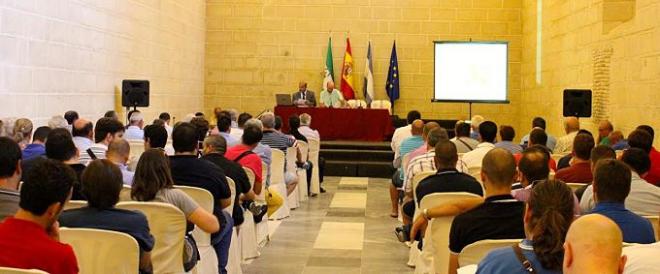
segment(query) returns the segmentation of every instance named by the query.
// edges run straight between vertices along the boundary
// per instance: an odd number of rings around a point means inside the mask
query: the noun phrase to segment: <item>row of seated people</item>
[[[398,188],[403,189],[402,226],[395,229],[400,241],[420,240],[429,219],[451,216],[456,216],[451,223],[448,246],[448,273],[456,273],[458,266],[458,256],[466,245],[485,239],[525,239],[518,245],[522,250],[523,258],[528,258],[537,273],[558,273],[562,271],[561,259],[564,253],[563,242],[574,216],[597,214],[606,216],[618,225],[623,243],[653,244],[656,240],[652,225],[644,216],[657,218],[660,211],[660,189],[646,180],[653,165],[653,130],[647,126],[641,126],[629,135],[626,148],[616,161],[616,151],[608,144],[597,145],[592,135],[586,130],[578,131],[573,137],[567,166],[559,169],[547,146],[548,136],[542,128],[534,128],[526,139],[527,145],[525,149],[516,144],[513,152],[510,143],[499,147],[495,141],[498,129],[494,122],[482,121],[477,128],[479,143],[474,149],[459,156],[459,144],[470,146],[456,139],[470,137],[457,124],[457,138],[449,141],[446,130],[432,122],[425,124],[419,119],[412,119],[410,127],[411,137],[404,138],[398,146],[403,175],[394,174],[392,188],[392,217],[398,216]],[[478,273],[528,273],[516,257],[516,247],[493,253],[479,265]],[[453,193],[457,192],[470,193],[480,198],[467,199],[418,212],[421,200],[433,193]],[[652,268],[660,266],[641,260],[626,273]],[[573,193],[564,182],[584,183]],[[642,249],[655,255],[660,251],[655,244]],[[500,127],[500,135],[504,138],[513,128]],[[534,199],[538,185],[549,185],[541,189]],[[427,177],[413,181],[420,174]],[[413,216],[418,217],[411,226]],[[568,118],[567,124],[576,121]],[[538,248],[535,239],[541,241]],[[435,269],[441,273],[445,269]]]
[[[226,274],[233,227],[243,224],[243,210],[251,210],[257,222],[266,212],[266,205],[258,205],[252,201],[262,192],[262,184],[269,184],[268,172],[263,172],[262,166],[268,167],[272,148],[285,150],[296,145],[296,137],[308,141],[301,132],[311,133],[310,138],[319,138],[318,133],[310,128],[311,116],[290,117],[293,125],[300,124],[300,117],[305,124],[306,130],[294,126],[292,135],[283,134],[275,129],[276,117],[271,113],[262,114],[259,120],[245,114],[238,143],[229,144],[233,139],[223,133],[227,133],[232,121],[230,112],[218,112],[216,129],[209,129],[209,123],[202,117],[192,117],[189,122],[178,122],[169,134],[166,120],[142,128],[143,122],[140,112],[130,114],[131,125],[126,129],[110,111],[93,126],[89,121],[76,116],[68,127],[39,127],[31,137],[32,125],[28,119],[19,119],[15,121],[8,137],[0,137],[0,221],[0,230],[7,230],[0,239],[0,266],[41,269],[53,273],[78,273],[75,256],[69,246],[58,243],[58,226],[94,228],[130,233],[140,245],[140,273],[152,273],[150,255],[155,243],[144,214],[115,208],[123,187],[131,187],[130,198],[136,201],[154,201],[172,204],[182,211],[188,223],[186,243],[195,243],[190,233],[195,226],[211,235],[211,242],[217,256],[217,272]],[[209,213],[184,192],[172,186],[193,186],[207,190],[213,197],[213,210]],[[141,136],[145,148],[133,170],[129,170],[131,145],[124,137],[133,128],[133,136]],[[193,268],[199,258],[198,251],[192,247],[182,263],[186,271]],[[70,199],[87,201],[87,207],[60,212]],[[295,174],[286,177],[287,195],[295,188],[298,179]],[[236,189],[231,214],[225,210],[233,201],[226,177],[232,179]],[[40,258],[47,257],[52,259],[35,261],[32,243],[43,248]],[[173,155],[168,156],[165,150],[170,136]],[[250,182],[244,168],[251,170],[254,175],[254,182]],[[297,152],[301,168],[308,168]],[[278,208],[268,205],[268,215]],[[159,118],[170,117],[164,113]]]

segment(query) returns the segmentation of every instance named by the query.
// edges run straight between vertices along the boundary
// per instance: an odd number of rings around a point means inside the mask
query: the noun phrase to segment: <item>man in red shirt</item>
[[[632,147],[637,147],[642,149],[648,152],[651,162],[651,166],[649,170],[642,178],[648,182],[655,185],[660,185],[660,152],[653,147],[654,133],[654,129],[647,125],[639,125],[636,131],[641,130],[646,132],[650,135],[644,137],[640,136],[635,137],[642,137],[642,140],[633,140],[633,144],[628,143]],[[629,140],[633,135],[633,133],[630,133]],[[640,141],[643,142],[639,144],[635,141]]]
[[[261,186],[263,182],[262,165],[261,159],[257,154],[251,151],[259,144],[263,136],[261,129],[253,126],[248,126],[244,129],[241,143],[229,148],[225,153],[225,157],[229,160],[238,162],[242,166],[248,168],[254,172],[255,176],[255,183],[253,187],[254,192],[258,195],[261,191]]]
[[[79,271],[75,254],[71,246],[59,242],[59,226],[57,221],[65,203],[70,199],[72,190],[73,182],[77,180],[75,172],[65,164],[52,160],[44,160],[35,164],[31,170],[26,174],[21,190],[19,208],[17,213],[0,224],[0,266],[24,269],[37,269],[45,271],[51,274],[75,274]]]
[[[591,150],[594,148],[595,144],[594,138],[588,134],[579,134],[574,138],[573,145],[573,157],[571,165],[569,167],[558,170],[555,176],[556,179],[561,180],[567,183],[578,183],[587,184],[592,182],[593,178],[591,167]]]

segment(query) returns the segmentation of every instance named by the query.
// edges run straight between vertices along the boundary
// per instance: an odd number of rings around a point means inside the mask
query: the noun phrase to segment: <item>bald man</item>
[[[409,153],[409,155],[407,158],[408,162],[404,162],[403,165],[407,167],[409,162],[416,157],[426,153],[428,150],[427,146],[428,144],[428,136],[430,131],[437,128],[440,128],[440,125],[436,122],[429,122],[424,125],[422,134],[422,138],[424,142],[424,144],[415,150]]]
[[[72,134],[74,143],[79,151],[83,152],[87,150],[87,149],[94,144],[93,139],[94,138],[93,131],[93,123],[88,120],[80,118],[74,121],[72,128]]]
[[[392,177],[392,184],[390,187],[390,194],[392,206],[392,210],[390,216],[394,218],[398,218],[398,207],[399,193],[398,189],[402,188],[404,177],[404,166],[400,163],[404,162],[401,160],[406,157],[406,155],[424,145],[424,141],[422,137],[424,126],[424,122],[417,118],[411,125],[411,136],[402,141],[399,147],[399,158],[394,160],[394,166],[397,170]]]
[[[333,81],[329,81],[326,85],[326,89],[321,92],[320,99],[320,106],[323,107],[338,108],[342,106],[344,102],[344,99],[342,94],[339,90],[335,89],[335,85]]]
[[[598,137],[597,144],[606,145],[610,145],[609,135],[613,132],[614,128],[611,122],[607,120],[603,120],[599,122],[598,131]]]
[[[518,239],[525,238],[523,219],[524,211],[524,203],[516,200],[511,194],[511,186],[517,178],[516,162],[512,154],[506,150],[499,148],[495,148],[486,153],[483,158],[482,165],[481,177],[485,191],[485,202],[475,208],[455,217],[452,223],[449,236],[450,257],[449,262],[449,274],[455,274],[458,267],[458,256],[465,246],[484,239]],[[443,272],[439,268],[435,272]]]
[[[132,185],[134,174],[134,172],[128,170],[128,165],[127,165],[130,155],[130,147],[129,142],[122,138],[116,138],[108,145],[108,149],[106,153],[106,158],[119,167],[122,173],[123,181],[124,185]]]
[[[594,273],[605,274],[623,273],[626,262],[626,256],[621,256],[622,250],[622,234],[617,225],[608,218],[598,214],[591,214],[579,218],[572,223],[566,236],[564,247],[563,274],[570,274]]]
[[[555,154],[559,154],[566,155],[572,152],[573,148],[573,144],[575,137],[580,129],[579,121],[577,117],[566,117],[564,121],[564,127],[566,135],[561,137],[557,139],[557,143],[553,152]]]
[[[294,93],[292,96],[292,100],[295,105],[301,107],[315,107],[316,105],[316,101],[315,94],[314,92],[307,89],[307,83],[304,81],[300,81],[299,84],[299,91]]]

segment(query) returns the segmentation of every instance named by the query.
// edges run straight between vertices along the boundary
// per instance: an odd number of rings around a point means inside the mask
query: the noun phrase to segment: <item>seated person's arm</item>
[[[240,198],[242,200],[255,200],[256,196],[254,191],[251,188],[247,193],[243,193]]]
[[[190,215],[187,219],[204,231],[208,233],[214,233],[220,230],[220,225],[218,219],[213,214],[208,212],[201,207],[197,207]]]
[[[458,264],[458,255],[456,254],[451,253],[451,251],[450,250],[450,255],[448,267],[448,273],[451,274],[457,274]]]
[[[143,251],[141,254],[139,264],[139,268],[142,273],[153,273],[153,270],[152,265],[150,252]]]
[[[302,160],[302,154],[299,147],[296,146],[296,156],[297,162],[302,163],[306,162]]]
[[[229,207],[231,204],[231,196],[230,198],[222,199],[220,201],[221,206],[223,209]]]

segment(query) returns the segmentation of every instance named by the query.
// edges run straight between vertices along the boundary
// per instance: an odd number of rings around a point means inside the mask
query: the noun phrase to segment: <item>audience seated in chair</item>
[[[227,144],[225,139],[221,136],[216,135],[212,135],[205,138],[204,142],[203,159],[213,163],[223,170],[224,170],[225,174],[235,182],[236,194],[234,197],[234,204],[232,217],[234,221],[234,226],[240,226],[243,222],[243,212],[240,201],[253,201],[255,198],[255,193],[251,187],[250,182],[245,172],[239,163],[225,158],[225,154],[227,150]],[[258,159],[257,155],[253,153],[251,154]],[[261,163],[259,159],[259,165],[261,168]],[[261,189],[259,185],[259,193]]]
[[[494,122],[490,121],[485,121],[479,124],[478,131],[479,132],[478,137],[480,142],[475,149],[471,151],[464,154],[462,160],[464,161],[468,168],[474,167],[478,167],[482,165],[482,161],[485,155],[491,150],[495,147],[494,144],[496,138],[497,132],[497,126]]]
[[[602,159],[596,164],[594,180],[593,184],[594,198],[596,205],[592,211],[592,213],[603,215],[613,220],[619,227],[623,234],[623,241],[627,243],[640,243],[644,244],[656,242],[653,228],[649,221],[642,217],[630,211],[625,207],[624,203],[630,192],[631,186],[631,170],[626,164],[618,160],[608,159]]]
[[[391,142],[391,146],[392,150],[395,154],[395,159],[400,158],[399,151],[399,147],[402,141],[412,135],[411,128],[412,130],[412,123],[416,120],[422,120],[421,115],[417,110],[413,110],[408,112],[406,120],[407,125],[402,127],[397,128],[393,134]]]
[[[610,142],[610,147],[615,150],[624,150],[628,148],[629,148],[628,142],[624,137],[623,133],[621,131],[617,130],[612,132],[611,132],[608,138]]]
[[[76,257],[71,246],[59,242],[59,225],[57,221],[65,203],[69,201],[73,183],[76,179],[75,172],[65,164],[54,160],[42,160],[35,164],[33,169],[24,176],[21,190],[19,208],[15,215],[4,220],[0,225],[0,266],[27,269],[38,269],[53,274],[66,274],[79,273]]]
[[[603,120],[599,122],[598,129],[598,137],[596,141],[596,144],[600,145],[604,145],[608,146],[612,145],[611,141],[609,138],[610,134],[614,131],[614,128],[611,122],[607,120]]]
[[[194,126],[190,123],[182,123],[174,128],[172,136],[175,155],[170,157],[171,170],[171,174],[175,184],[202,188],[207,190],[212,194],[215,201],[213,214],[217,217],[220,222],[222,229],[221,231],[212,235],[212,244],[218,256],[219,270],[222,274],[226,272],[228,253],[233,225],[233,219],[222,209],[229,206],[231,202],[231,193],[223,170],[212,163],[202,159],[197,158],[198,152],[198,141],[201,136],[202,140],[206,135],[208,128]],[[200,125],[204,124],[201,118],[193,118],[193,120],[199,120]]]
[[[36,129],[33,134],[32,143],[27,145],[22,151],[22,161],[28,161],[38,157],[45,156],[45,142],[48,134],[49,134],[51,130],[48,126],[43,126]]]
[[[230,132],[234,130],[232,126],[231,114],[227,111],[221,111],[217,117],[216,116],[217,121],[217,125],[212,132],[213,135],[219,135],[223,137],[226,141],[228,147],[232,147],[240,143],[240,138],[237,138]]]
[[[237,118],[237,127],[232,127],[230,134],[235,138],[235,139],[240,140],[243,134],[243,130],[245,127],[246,122],[252,118],[252,115],[248,113],[244,112],[244,113],[239,114]]]
[[[304,136],[307,138],[313,138],[319,140],[320,140],[320,136],[317,130],[315,130],[310,127],[312,119],[311,115],[307,114],[308,113],[304,113],[299,116],[300,121],[300,125],[299,132]]]
[[[518,169],[520,172],[520,181],[523,188],[512,190],[512,196],[519,201],[526,202],[528,201],[534,187],[539,183],[548,180],[549,170],[547,163],[550,156],[546,148],[540,145],[534,145],[524,150],[518,165]],[[573,211],[575,215],[580,215],[579,199],[572,193],[573,198],[570,202],[573,206]]]
[[[21,167],[22,156],[20,148],[14,140],[6,137],[0,137],[0,222],[6,218],[14,215],[18,211],[19,207],[20,194],[18,191],[19,184],[23,171]]]
[[[93,160],[89,153],[94,155],[97,159],[105,159],[108,146],[114,139],[123,137],[124,133],[124,128],[121,122],[113,119],[104,117],[98,120],[94,128],[94,136],[96,144],[91,145],[87,151],[80,151],[80,162],[86,165],[89,161]]]
[[[513,127],[506,125],[501,125],[499,131],[500,137],[500,141],[494,144],[496,148],[502,148],[508,151],[513,154],[521,153],[523,147],[513,142],[513,140],[515,137],[515,131]]]
[[[123,177],[119,168],[109,160],[98,159],[91,162],[82,174],[83,193],[87,198],[88,206],[81,208],[64,211],[59,218],[60,226],[76,228],[89,228],[109,230],[126,233],[134,237],[140,248],[140,273],[152,273],[151,258],[150,253],[154,246],[154,239],[150,232],[149,225],[146,216],[140,212],[114,208],[119,200],[119,194],[123,186]],[[111,145],[116,142],[120,140],[115,140]],[[118,256],[122,254],[113,254]]]
[[[571,225],[566,236],[564,247],[563,270],[563,274],[604,273],[623,273],[626,262],[626,257],[621,255],[622,249],[622,234],[615,223],[606,217],[599,214],[593,214],[581,217],[574,221]]]
[[[73,124],[71,133],[73,137],[74,144],[75,144],[79,151],[84,152],[91,147],[94,143],[94,126],[92,122],[82,118],[76,120]]]
[[[72,200],[86,200],[81,190],[80,179],[84,169],[85,169],[85,165],[81,164],[79,160],[79,153],[72,140],[70,132],[66,129],[62,128],[54,129],[48,135],[46,143],[46,154],[47,158],[61,162],[72,168],[75,172],[78,179],[74,183],[72,195]],[[43,161],[43,158],[38,158],[25,163],[23,170],[27,173],[31,172],[37,162]]]
[[[523,274],[530,273],[529,268],[534,269],[535,273],[561,273],[563,260],[563,242],[575,214],[573,210],[573,192],[564,182],[552,180],[538,183],[533,189],[526,206],[524,215],[525,239],[520,243],[512,247],[497,249],[489,253],[479,264],[477,273],[500,273],[504,274],[517,273]],[[529,262],[529,266],[522,266],[525,260]],[[541,161],[540,165],[545,167],[545,161]],[[521,254],[523,260],[519,259]]]
[[[580,183],[585,184],[590,183],[593,179],[590,162],[591,152],[595,145],[593,137],[587,134],[577,134],[574,139],[574,143],[572,147],[574,156],[571,161],[570,166],[559,170],[555,173],[555,178],[568,183]]]
[[[171,117],[169,113],[167,112],[163,112],[159,114],[159,119],[163,121],[164,123],[163,127],[164,126],[167,132],[167,136],[171,136],[173,129],[171,122]]]
[[[550,155],[551,151],[544,145],[541,144],[547,143],[548,136],[544,130],[538,128],[534,128],[530,133],[527,142],[527,148],[533,147],[537,147],[541,148],[546,151],[547,154]],[[548,159],[548,166],[550,170],[555,171],[557,170],[557,164],[553,158],[549,156]],[[522,153],[513,154],[516,161],[518,165],[522,157]]]
[[[479,125],[485,121],[485,119],[483,116],[479,115],[475,115],[471,118],[470,123],[471,130],[470,137],[475,140],[479,140]]]
[[[627,258],[624,273],[629,274],[658,273],[660,273],[660,260],[657,259],[660,254],[660,242],[644,245],[634,245],[623,248],[623,253]]]
[[[130,140],[144,140],[144,133],[143,129],[144,125],[144,117],[142,113],[138,111],[135,111],[130,114],[129,119],[129,124],[125,131],[124,138]]]
[[[648,152],[651,161],[651,165],[650,169],[647,174],[643,177],[646,181],[657,186],[660,185],[660,152],[653,146],[654,134],[654,129],[647,125],[642,125],[637,127],[637,130],[645,131],[649,136],[638,136],[641,134],[637,133],[638,137],[631,140],[632,135],[628,137],[628,142],[630,147],[637,147],[642,149]]]
[[[561,137],[557,139],[557,143],[554,149],[553,148],[553,153],[558,154],[566,155],[570,153],[573,149],[574,139],[580,129],[579,121],[577,117],[567,117],[564,121],[564,128],[566,135]]]
[[[123,180],[123,184],[128,186],[132,185],[133,178],[134,176],[134,172],[129,170],[127,165],[130,155],[130,146],[128,142],[124,139],[116,139],[111,142],[108,147],[108,151],[106,153],[106,158],[111,162],[117,166],[121,170]]]
[[[455,137],[450,140],[456,145],[458,153],[466,153],[471,151],[475,149],[479,145],[479,141],[476,140],[470,137],[470,129],[471,129],[470,125],[462,121],[458,121],[455,126]]]
[[[630,193],[625,200],[625,208],[640,216],[656,216],[660,211],[660,188],[650,184],[639,176],[646,173],[650,167],[650,161],[648,153],[638,148],[630,148],[623,153],[621,160],[631,168],[631,176]],[[591,211],[595,205],[593,191],[593,186],[589,186],[584,192],[581,202],[581,206],[587,210]]]
[[[407,156],[407,161],[402,162],[402,166],[407,169],[411,161],[415,158],[419,156],[427,153],[429,149],[428,146],[428,136],[430,131],[440,127],[438,123],[434,122],[429,122],[424,125],[422,133],[422,138],[423,144],[416,149],[403,156]],[[405,180],[407,170],[404,170],[404,184]]]
[[[131,191],[131,198],[136,201],[169,203],[181,210],[186,218],[189,224],[186,229],[186,237],[193,237],[190,233],[194,228],[193,224],[205,232],[210,233],[215,233],[221,230],[221,225],[216,216],[200,207],[196,202],[181,190],[174,188],[174,182],[170,172],[170,165],[167,157],[162,150],[156,149],[149,149],[143,153],[138,163]],[[231,232],[231,221],[228,222]],[[174,133],[176,136],[176,128]]]
[[[520,145],[524,147],[528,147],[531,146],[528,142],[530,138],[531,132],[535,130],[535,129],[539,129],[546,133],[547,138],[547,141],[544,143],[536,143],[543,145],[548,148],[551,152],[553,151],[556,145],[556,141],[555,137],[551,136],[552,135],[547,134],[546,129],[546,122],[544,118],[540,117],[535,117],[532,121],[532,129],[529,134],[526,135],[521,138],[521,142]]]
[[[421,120],[414,120],[411,125],[411,136],[403,140],[399,146],[398,155],[399,158],[394,159],[393,165],[397,170],[392,177],[392,185],[390,185],[390,195],[392,206],[390,216],[394,218],[398,217],[399,189],[403,187],[403,182],[405,175],[403,163],[403,158],[407,154],[424,145],[423,142],[422,135],[424,126],[424,122]]]
[[[263,144],[267,145],[273,149],[278,149],[282,151],[286,154],[287,149],[290,147],[295,147],[297,142],[295,138],[286,135],[280,132],[276,127],[277,118],[273,113],[267,112],[260,117],[263,127],[263,136],[261,140]],[[285,170],[285,182],[287,186],[287,195],[293,191],[297,185],[298,181],[298,177],[294,172]],[[296,159],[298,162],[302,162],[300,150],[296,149]],[[325,193],[325,190],[320,191]]]
[[[167,142],[169,134],[166,127],[161,125],[151,124],[153,125],[148,125],[144,127],[144,141],[145,151],[152,148],[159,148],[164,150],[168,156],[174,155],[174,150],[171,145],[168,145]]]

